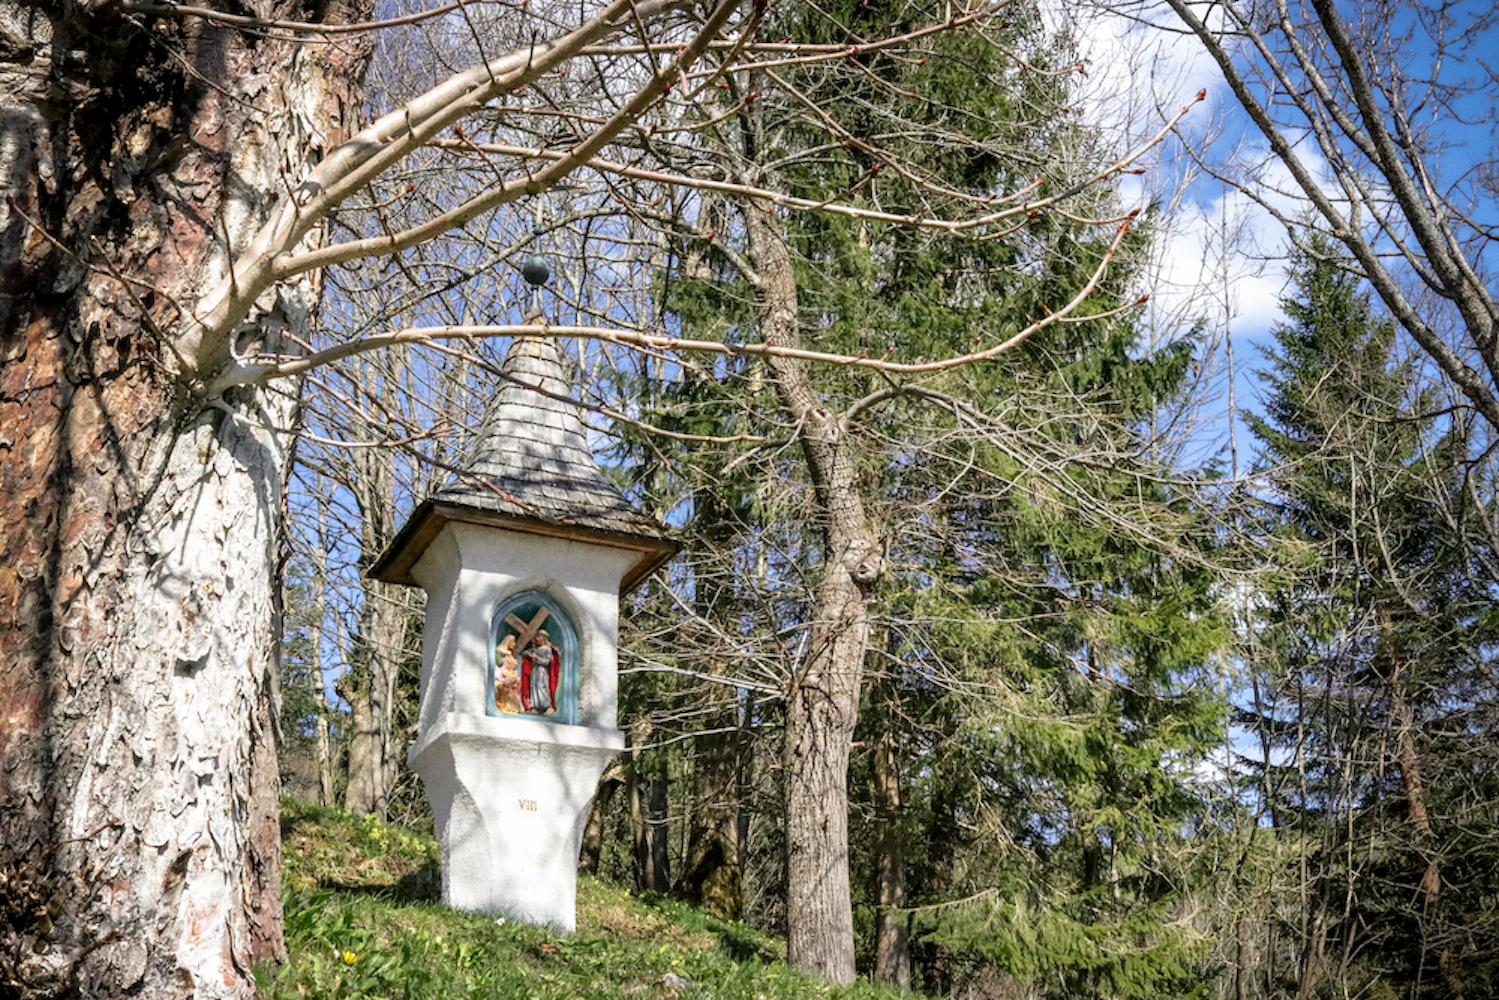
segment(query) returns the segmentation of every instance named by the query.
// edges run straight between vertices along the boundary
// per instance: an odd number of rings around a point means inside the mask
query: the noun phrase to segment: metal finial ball
[[[548,281],[551,274],[550,269],[544,257],[538,253],[534,253],[526,260],[521,269],[522,276],[530,284],[534,286],[540,286]]]

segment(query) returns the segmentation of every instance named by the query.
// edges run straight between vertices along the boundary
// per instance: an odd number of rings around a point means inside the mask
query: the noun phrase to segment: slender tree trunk
[[[196,295],[217,277],[277,196],[283,166],[295,177],[324,144],[341,139],[366,51],[250,36],[193,19],[145,19],[107,3],[20,4],[0,4],[0,346],[0,712],[0,980],[11,995],[251,997],[253,963],[280,953],[273,589],[286,447],[279,433],[291,413],[284,393],[250,390],[206,400],[198,383],[173,381]],[[284,330],[304,336],[318,284],[304,280],[264,300],[238,346],[252,350]],[[267,3],[268,17],[304,17],[302,5]]]
[[[642,776],[633,768],[629,782],[631,820],[634,833],[634,847],[636,870],[636,886],[641,890],[665,893],[670,889],[668,842],[669,829],[666,808],[667,783],[663,778]]]
[[[911,963],[909,932],[909,915],[903,911],[908,904],[906,883],[904,843],[901,833],[902,804],[899,766],[892,714],[893,701],[888,680],[879,685],[885,710],[881,714],[881,723],[873,754],[873,783],[875,815],[875,841],[874,894],[876,903],[875,922],[875,980],[903,989],[910,989]]]
[[[1236,1000],[1249,1000],[1249,984],[1250,974],[1249,963],[1249,950],[1247,936],[1247,919],[1241,915],[1235,922],[1234,996]]]
[[[749,846],[750,842],[754,772],[755,726],[757,725],[755,692],[747,690],[741,712],[739,722],[740,750],[738,773],[736,831],[737,854],[741,868],[741,893],[745,888],[745,870],[750,860]]]
[[[667,782],[664,777],[650,776],[643,773],[638,753],[628,753],[626,764],[626,781],[634,849],[636,883],[637,889],[666,893],[670,888],[668,865],[668,823],[666,809]]]
[[[354,683],[345,686],[345,696],[350,703],[348,784],[344,807],[353,812],[388,818],[388,799],[396,774],[394,720],[396,683],[406,622],[402,588],[370,580],[365,585],[366,612],[362,617],[361,632],[356,641]]]
[[[645,810],[641,786],[641,778],[636,755],[627,750],[625,767],[626,779],[626,790],[636,889],[645,888],[645,870],[650,861],[646,837]]]
[[[394,727],[395,713],[394,697],[407,626],[406,588],[367,578],[363,578],[363,607],[355,643],[352,682],[346,685],[346,695],[351,707],[348,778],[344,807],[353,812],[388,818],[389,795],[395,781],[397,768]],[[357,499],[362,521],[360,568],[370,566],[394,537],[396,527],[394,458],[390,450],[369,448],[354,452],[349,486]],[[387,408],[396,408],[394,384],[400,372],[376,372],[368,362],[363,367],[369,391],[382,397]],[[399,369],[399,353],[390,353],[391,366]]]
[[[825,407],[815,391],[805,361],[773,356],[765,360],[790,426],[797,427],[815,492],[817,525],[823,536],[823,577],[814,596],[809,642],[786,696],[786,799],[788,960],[796,967],[837,983],[851,983],[855,975],[852,909],[849,875],[847,774],[869,632],[869,600],[884,567],[875,534],[858,491],[847,430],[838,416]],[[763,340],[769,345],[794,348],[800,346],[797,288],[788,250],[764,209],[752,204],[744,207],[751,259],[761,279]]]
[[[1298,987],[1298,1000],[1310,1000],[1322,975],[1322,970],[1325,963],[1326,921],[1325,911],[1319,906],[1311,918],[1304,935],[1301,959],[1301,968]]]
[[[670,832],[668,805],[669,784],[664,773],[651,777],[648,786],[646,828],[647,832],[649,863],[647,889],[663,893],[669,892],[671,883],[669,858]]]
[[[687,844],[682,869],[672,892],[680,898],[728,918],[739,918],[743,905],[739,825],[741,781],[741,732],[738,701],[725,699],[723,687],[704,685],[695,694],[708,730],[693,738],[691,797],[686,819]],[[721,488],[709,487],[694,495],[694,537],[713,556],[733,552],[738,532],[735,519]],[[717,573],[711,568],[702,568],[694,584],[695,613],[702,619],[717,622],[733,621],[743,610],[730,572]]]
[[[1406,683],[1402,666],[1398,664],[1391,671],[1390,686],[1392,719],[1397,731],[1397,745],[1402,784],[1413,841],[1412,853],[1421,892],[1421,923],[1424,938],[1428,927],[1440,925],[1439,905],[1441,893],[1442,877],[1435,855],[1431,849],[1432,829],[1424,793],[1421,766],[1414,733],[1414,719],[1406,698]],[[1449,943],[1438,941],[1437,970],[1451,1000],[1465,1000],[1466,991]]]
[[[691,812],[688,821],[688,844],[682,872],[673,890],[677,896],[726,918],[739,918],[742,910],[742,881],[739,851],[739,730],[730,728],[725,731],[702,734],[694,740]],[[737,707],[731,707],[730,712],[737,713]]]
[[[325,618],[326,604],[326,586],[323,572],[314,571],[314,608],[316,625],[311,631],[310,657],[312,668],[309,680],[316,712],[316,761],[319,783],[319,804],[332,807],[335,797],[335,786],[329,727],[329,708],[324,687],[322,652],[322,624]]]
[[[624,783],[623,770],[620,765],[614,764],[600,779],[585,826],[580,852],[578,870],[583,873],[598,874],[601,862],[604,822],[620,786]]]
[[[319,781],[319,801],[321,805],[333,806],[336,796],[335,776],[331,748],[329,720],[330,709],[323,686],[320,665],[311,680],[314,686],[314,700],[316,711],[316,759]]]

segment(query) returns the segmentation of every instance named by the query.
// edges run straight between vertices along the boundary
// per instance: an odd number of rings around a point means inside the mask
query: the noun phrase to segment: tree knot
[[[883,573],[885,568],[883,556],[878,547],[870,540],[860,539],[849,544],[845,557],[844,562],[854,582],[867,587],[877,581]]]

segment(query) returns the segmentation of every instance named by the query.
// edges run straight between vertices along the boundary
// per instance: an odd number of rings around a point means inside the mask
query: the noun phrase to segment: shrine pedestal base
[[[583,832],[599,776],[625,744],[620,731],[563,725],[523,718],[446,714],[429,730],[407,755],[411,766],[421,776],[433,809],[441,853],[443,902],[455,908],[490,912],[567,931],[575,928],[576,871]]]

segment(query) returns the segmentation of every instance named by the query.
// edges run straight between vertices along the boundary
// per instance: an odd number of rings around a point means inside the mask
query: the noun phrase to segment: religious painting
[[[491,690],[490,711],[495,714],[540,717],[571,724],[576,722],[577,704],[578,641],[575,628],[569,616],[551,596],[536,590],[510,596],[497,608],[491,632],[490,678]]]

